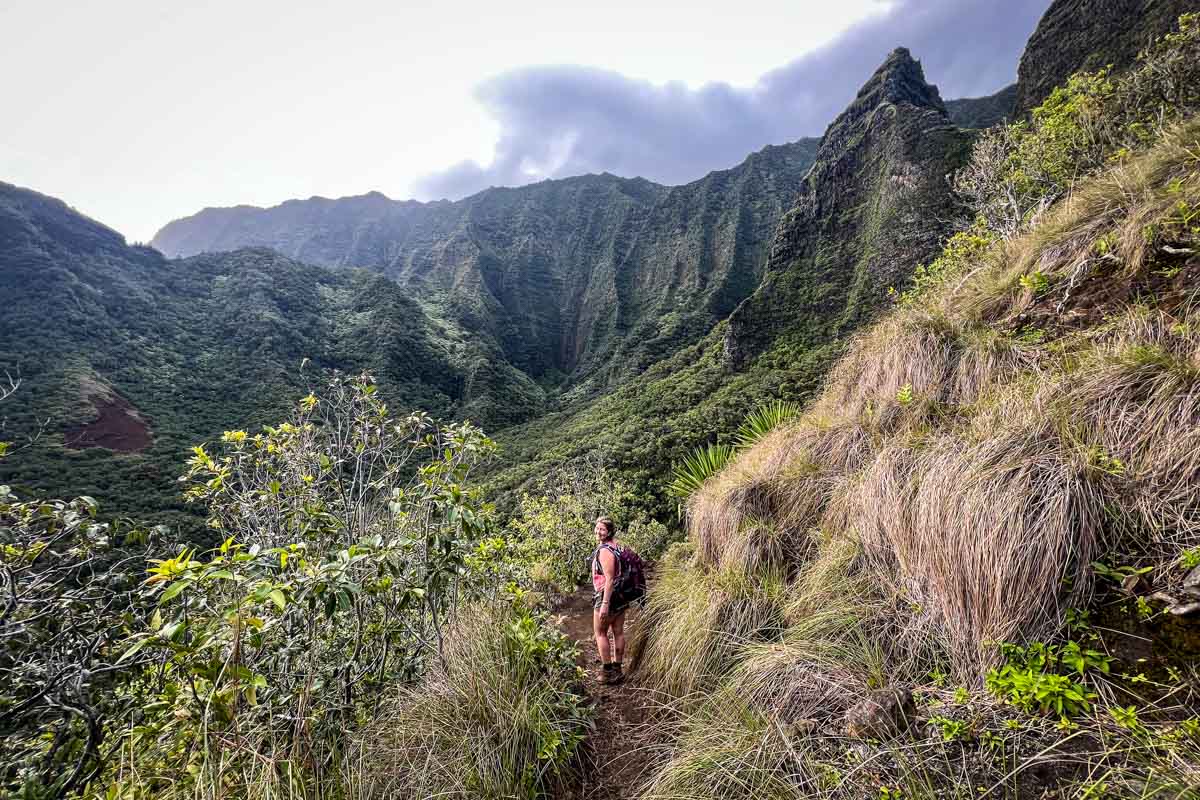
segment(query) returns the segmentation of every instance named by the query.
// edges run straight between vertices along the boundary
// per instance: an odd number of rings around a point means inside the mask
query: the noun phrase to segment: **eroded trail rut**
[[[585,587],[566,597],[557,614],[559,628],[579,644],[579,663],[587,672],[587,691],[595,709],[595,726],[585,745],[585,768],[582,784],[561,800],[577,797],[592,800],[628,800],[635,797],[635,788],[649,765],[646,718],[650,695],[631,677],[618,686],[606,686],[599,683],[601,670],[593,637],[593,614],[590,589]],[[640,611],[636,606],[627,613],[626,632]]]

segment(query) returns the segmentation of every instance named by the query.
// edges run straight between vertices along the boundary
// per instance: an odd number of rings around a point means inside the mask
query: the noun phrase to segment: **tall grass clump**
[[[687,720],[686,726],[677,741],[666,751],[661,767],[640,789],[639,796],[647,800],[781,800],[801,800],[806,796],[794,774],[797,766],[792,744],[779,726],[768,717],[734,696],[720,694],[707,702]]]
[[[436,664],[416,686],[399,690],[385,700],[377,719],[352,741],[346,763],[347,783],[355,800],[378,798],[539,798],[568,783],[578,769],[581,743],[589,721],[573,646],[563,635],[546,626],[518,601],[474,607],[447,632],[444,663]]]
[[[739,566],[746,571],[763,562],[788,569],[802,562],[812,550],[809,529],[818,523],[833,483],[867,457],[870,448],[866,430],[851,420],[808,419],[777,428],[701,488],[688,502],[689,530],[696,543],[699,562],[711,566]],[[755,555],[760,544],[771,548]]]
[[[631,666],[641,671],[647,684],[671,698],[686,698],[712,688],[737,662],[743,649],[754,642],[777,639],[782,634],[786,601],[783,576],[777,572],[767,571],[751,577],[734,570],[708,572],[685,568],[668,570],[658,577],[632,636],[630,651]]]

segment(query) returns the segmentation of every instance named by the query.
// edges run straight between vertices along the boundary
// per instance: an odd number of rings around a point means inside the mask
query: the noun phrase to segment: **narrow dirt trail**
[[[576,797],[592,800],[629,800],[634,797],[634,788],[647,767],[647,752],[642,745],[646,730],[644,726],[648,694],[631,678],[616,686],[602,685],[599,681],[601,670],[593,636],[592,589],[585,587],[566,597],[558,611],[559,628],[579,644],[578,664],[587,671],[587,690],[595,710],[595,726],[586,743],[585,773]],[[626,614],[626,633],[640,610],[635,606]]]

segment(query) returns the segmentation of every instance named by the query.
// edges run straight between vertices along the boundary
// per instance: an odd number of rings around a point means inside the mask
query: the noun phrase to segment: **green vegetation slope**
[[[394,202],[377,193],[353,198],[291,201],[272,208],[209,209],[165,226],[152,242],[171,256],[267,245],[300,261],[335,267],[357,266],[383,273],[473,335],[497,346],[510,363],[549,389],[577,396],[608,388],[702,336],[756,287],[779,216],[790,206],[813,157],[815,141],[804,140],[759,151],[734,168],[713,173],[687,185],[671,187],[604,174],[549,181],[518,188],[493,188],[457,202]]]
[[[266,249],[252,249],[172,261],[150,248],[127,246],[119,234],[78,214],[59,201],[8,185],[0,185],[0,343],[0,365],[24,383],[5,406],[6,439],[18,443],[44,427],[39,441],[2,462],[0,481],[49,491],[90,494],[143,519],[180,519],[176,479],[189,447],[237,424],[262,424],[327,370],[369,370],[385,383],[393,402],[448,417],[471,416],[499,428],[540,409],[541,389],[478,340],[431,315],[394,282],[366,271],[332,271],[299,263]]]

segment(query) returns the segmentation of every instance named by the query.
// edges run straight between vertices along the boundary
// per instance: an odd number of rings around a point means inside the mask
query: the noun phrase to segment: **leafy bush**
[[[97,519],[98,505],[88,496],[69,502],[55,500],[19,501],[6,486],[0,486],[0,583],[4,597],[0,613],[0,796],[61,797],[83,789],[101,767],[111,731],[107,721],[132,707],[133,699],[117,691],[137,668],[136,662],[120,659],[123,640],[143,617],[136,594],[143,558],[145,532],[124,522],[102,523]]]
[[[144,595],[159,608],[124,656],[153,652],[158,663],[138,688],[145,706],[127,732],[123,760],[111,784],[129,796],[245,793],[250,785],[317,788],[336,779],[336,759],[346,735],[373,715],[381,689],[417,676],[429,660],[445,660],[442,631],[463,597],[466,560],[487,524],[479,495],[466,484],[471,468],[491,452],[491,442],[471,425],[437,426],[422,414],[393,419],[368,378],[335,379],[323,397],[306,396],[289,421],[252,436],[240,431],[227,432],[217,456],[198,446],[186,477],[188,498],[206,504],[209,525],[228,537],[219,549],[202,559],[189,550],[152,564]]]
[[[657,556],[669,542],[670,534],[666,527],[633,510],[634,500],[631,485],[601,461],[590,459],[561,466],[538,482],[532,490],[523,494],[517,509],[505,531],[510,551],[508,556],[516,582],[568,591],[587,578],[590,568],[590,557],[596,546],[594,524],[597,517],[603,515],[614,519],[620,537],[649,559]]]
[[[967,274],[970,270],[980,267],[988,252],[997,240],[997,236],[979,221],[968,229],[956,233],[948,239],[941,254],[929,265],[919,265],[914,272],[908,288],[897,297],[900,305],[911,306],[921,296],[944,284],[947,280]]]
[[[1025,647],[1006,643],[1001,645],[1001,652],[1005,659],[1005,664],[989,671],[986,677],[987,688],[995,695],[1025,711],[1056,715],[1065,719],[1088,710],[1097,696],[1085,688],[1080,681],[1091,671],[1109,672],[1112,659],[1100,652],[1085,648],[1073,640],[1060,647],[1037,642]]]
[[[639,517],[628,525],[622,536],[622,541],[631,547],[645,559],[657,560],[665,554],[670,546],[676,542],[679,536],[678,531],[671,528],[656,520]]]

